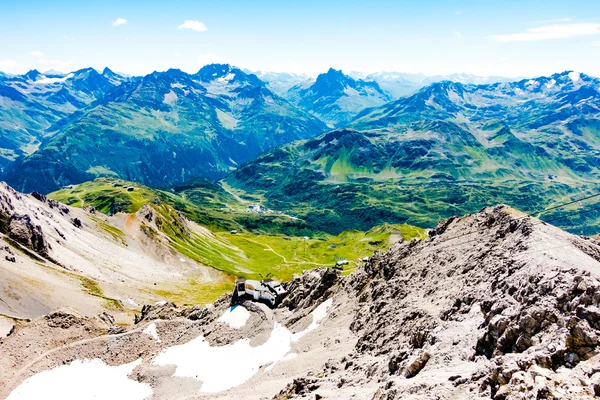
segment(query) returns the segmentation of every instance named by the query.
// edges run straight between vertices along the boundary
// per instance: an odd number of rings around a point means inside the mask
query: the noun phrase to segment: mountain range
[[[228,184],[265,197],[276,207],[302,213],[310,220],[319,221],[337,231],[346,225],[366,226],[382,220],[427,225],[440,216],[448,216],[459,211],[470,212],[490,203],[506,202],[532,212],[566,197],[599,190],[600,161],[600,83],[598,79],[574,72],[566,72],[549,77],[486,85],[468,85],[446,81],[433,84],[410,96],[362,112],[343,129],[334,130],[312,139],[294,143],[269,151],[236,171],[227,178]],[[568,221],[573,226],[585,225],[585,221],[578,218]],[[599,215],[592,213],[589,217],[594,221]]]
[[[600,140],[599,79],[569,71],[547,77],[480,84],[446,81],[434,82],[398,99],[377,82],[399,81],[423,86],[429,79],[421,75],[381,74],[355,78],[332,68],[313,80],[294,74],[259,73],[268,83],[251,73],[226,64],[212,64],[191,75],[174,69],[141,77],[124,77],[107,69],[100,73],[90,68],[67,74],[30,72],[21,76],[4,76],[0,79],[2,123],[2,178],[19,190],[47,192],[102,176],[117,177],[166,189],[200,177],[216,181],[224,179],[223,186],[259,203],[264,201],[272,207],[300,217],[314,229],[335,233],[354,228],[366,229],[387,222],[428,226],[458,210],[467,213],[492,203],[505,202],[531,212],[581,193],[593,193],[598,187]],[[565,228],[582,229],[600,217],[594,213],[571,220]],[[456,80],[481,82],[487,79],[457,74]],[[290,87],[279,95],[270,89],[285,81]]]
[[[44,75],[35,69],[21,76],[0,76],[0,168],[4,168],[17,159],[31,154],[37,150],[45,139],[53,135],[55,128],[52,126],[62,119],[87,106],[93,102],[102,98],[111,90],[128,80],[107,68],[101,73],[91,68],[86,68],[66,75],[50,71]]]
[[[303,109],[323,120],[331,128],[345,125],[365,108],[379,106],[392,100],[391,96],[380,88],[378,82],[355,79],[332,68],[327,73],[319,75],[314,82],[310,80],[294,86],[287,91],[285,96],[291,101]]]
[[[123,83],[88,105],[56,123],[43,146],[35,153],[20,159],[6,170],[4,179],[20,190],[49,192],[69,183],[76,183],[92,179],[98,176],[117,176],[155,186],[167,186],[201,176],[216,179],[222,178],[239,165],[271,147],[316,135],[326,130],[325,124],[271,92],[257,77],[227,65],[209,65],[192,75],[177,70],[155,73]]]

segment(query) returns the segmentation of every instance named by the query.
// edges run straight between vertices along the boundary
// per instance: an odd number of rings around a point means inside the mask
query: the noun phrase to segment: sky
[[[255,71],[289,72],[315,75],[332,67],[346,72],[357,71],[366,73],[392,71],[432,75],[456,73],[512,77],[539,76],[570,70],[600,77],[600,0],[479,0],[475,1],[439,0],[300,1],[280,0],[143,0],[124,1],[106,0],[0,0],[0,72],[22,73],[35,68],[42,72],[52,69],[65,72],[87,67],[102,69],[107,66],[116,72],[138,75],[175,68],[191,73],[208,63],[228,63]]]

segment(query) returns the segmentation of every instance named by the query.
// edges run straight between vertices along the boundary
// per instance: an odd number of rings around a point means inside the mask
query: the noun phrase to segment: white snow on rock
[[[159,336],[157,332],[156,325],[153,321],[152,323],[145,328],[142,332],[145,334],[152,336],[156,342],[160,343],[161,341]]]
[[[250,339],[242,339],[229,345],[218,347],[213,347],[201,336],[183,345],[170,347],[161,353],[152,363],[159,365],[176,365],[175,377],[191,377],[203,382],[200,392],[213,393],[224,391],[243,384],[258,372],[261,366],[271,363],[275,363],[293,358],[294,356],[290,354],[291,344],[318,327],[320,321],[327,315],[327,311],[332,303],[331,298],[318,306],[312,313],[312,323],[304,330],[295,334],[276,322],[269,338],[263,345],[254,347],[250,346]]]
[[[117,399],[142,400],[152,395],[152,390],[149,385],[132,380],[127,377],[135,367],[141,363],[141,359],[131,363],[119,366],[109,366],[99,359],[92,360],[76,360],[67,365],[62,365],[53,369],[41,372],[27,379],[8,396],[7,400],[31,400],[50,399],[73,400],[112,400]]]
[[[571,82],[575,83],[579,82],[581,78],[580,77],[580,73],[576,72],[573,71],[568,74],[568,77],[573,81]]]
[[[34,82],[36,84],[41,84],[45,85],[47,84],[62,83],[69,79],[73,77],[72,73],[64,77],[56,78],[49,78],[44,76],[44,77],[39,79]]]
[[[246,323],[250,316],[250,313],[244,307],[240,306],[235,306],[227,309],[221,317],[216,321],[228,324],[230,326],[235,329],[242,328]]]
[[[265,368],[265,372],[267,372],[273,369],[278,363],[279,362],[288,361],[294,359],[296,356],[297,358],[297,353],[288,353],[288,354],[281,358],[280,360],[276,361]]]
[[[170,105],[174,104],[177,100],[178,98],[177,94],[173,91],[171,89],[171,91],[165,94],[164,96],[163,103]]]
[[[228,82],[235,78],[235,74],[231,73],[230,73],[225,76],[217,79],[217,81],[222,83],[223,82]]]
[[[134,307],[139,307],[139,306],[132,298],[128,298],[124,301],[126,301],[126,303]]]
[[[11,331],[13,330],[14,324],[12,320],[11,319],[0,316],[0,339],[8,336]]]

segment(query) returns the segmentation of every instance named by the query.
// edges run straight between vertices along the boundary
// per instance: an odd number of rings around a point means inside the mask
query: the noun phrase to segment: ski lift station
[[[273,308],[287,295],[287,291],[282,286],[281,282],[270,279],[260,280],[262,281],[252,280],[247,280],[244,278],[239,278],[236,282],[234,296],[241,300],[244,299],[248,299],[259,302],[262,302]]]

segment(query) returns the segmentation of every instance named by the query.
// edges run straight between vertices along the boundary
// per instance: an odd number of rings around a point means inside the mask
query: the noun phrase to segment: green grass
[[[169,286],[162,288],[150,290],[151,294],[164,298],[179,304],[193,305],[198,304],[207,304],[212,303],[222,295],[231,292],[235,286],[233,282],[202,283],[190,278],[186,283]]]
[[[96,222],[97,226],[103,231],[107,233],[115,239],[125,243],[126,234],[122,231],[99,218],[92,215],[90,215],[91,219]]]
[[[253,215],[246,212],[247,202],[217,187],[212,183],[202,181],[178,187],[171,191],[161,191],[124,181],[102,178],[69,189],[52,193],[49,197],[77,206],[94,205],[98,211],[108,213],[119,212],[134,213],[147,203],[155,210],[153,223],[141,222],[141,229],[151,240],[159,240],[160,235],[166,237],[172,247],[182,255],[203,265],[219,270],[228,276],[225,281],[206,283],[192,277],[183,282],[165,283],[146,289],[149,293],[180,303],[194,304],[212,302],[221,295],[232,290],[235,278],[240,276],[257,279],[269,276],[286,282],[306,269],[323,267],[332,268],[338,260],[349,260],[342,273],[347,274],[356,269],[365,256],[371,256],[376,250],[387,250],[393,242],[427,237],[424,230],[413,226],[385,224],[366,231],[348,230],[337,235],[311,229],[303,230],[292,224],[286,229],[282,216]],[[120,302],[105,297],[95,281],[78,276],[84,289],[92,295],[103,298],[105,307],[118,311],[123,307]],[[99,218],[92,216],[99,229],[125,243],[126,233]],[[213,223],[208,231],[191,232],[181,214],[202,223],[206,218]],[[213,217],[219,214],[230,221],[232,225],[215,224]],[[230,226],[238,230],[237,234],[230,231]],[[135,187],[134,191],[128,191],[126,187]]]
[[[83,183],[71,189],[63,189],[49,194],[48,197],[74,207],[92,206],[97,210],[105,214],[110,215],[120,212],[129,213],[137,212],[144,204],[166,204],[180,212],[191,220],[215,232],[220,231],[240,230],[260,233],[298,235],[312,234],[314,230],[303,221],[276,214],[255,214],[246,212],[247,206],[250,202],[239,198],[222,188],[220,184],[200,179],[166,190],[153,189],[140,184],[117,179],[99,178],[93,181]],[[128,191],[127,187],[133,187],[134,191]]]

